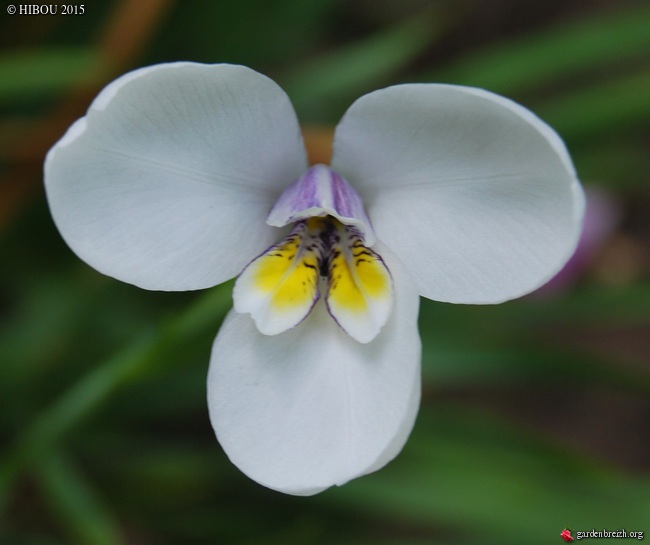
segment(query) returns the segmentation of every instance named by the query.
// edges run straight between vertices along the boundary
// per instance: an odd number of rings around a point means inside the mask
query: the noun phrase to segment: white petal
[[[416,84],[391,87],[362,97],[347,111],[336,132],[332,166],[360,191],[378,238],[400,257],[415,280],[422,295],[435,300],[459,303],[496,303],[526,294],[549,280],[571,256],[579,239],[585,199],[563,142],[551,128],[525,108],[503,97],[478,89],[448,85]]]
[[[318,303],[306,320],[290,331],[271,337],[260,334],[249,316],[231,312],[225,321],[214,344],[208,382],[208,400],[211,420],[219,441],[232,462],[251,478],[269,488],[296,495],[310,495],[380,468],[398,454],[412,429],[420,399],[420,341],[417,326],[419,299],[410,279],[387,249],[379,247],[393,274],[396,295],[395,308],[389,321],[376,339],[368,344],[360,344],[348,336],[328,314],[322,302]]]
[[[286,94],[270,79],[242,66],[177,63],[148,67],[124,75],[103,90],[87,112],[49,152],[45,166],[45,182],[51,213],[65,240],[79,256],[101,272],[148,289],[176,290],[210,287],[236,275],[250,259],[272,243],[277,234],[265,224],[266,215],[281,191],[307,169],[304,147],[295,114]]]

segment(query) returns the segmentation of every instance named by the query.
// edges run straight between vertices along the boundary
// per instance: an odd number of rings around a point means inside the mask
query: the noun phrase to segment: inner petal
[[[355,228],[343,225],[334,220],[330,237],[328,283],[329,287],[326,298],[326,304],[331,315],[350,336],[362,343],[368,343],[374,339],[389,318],[393,302],[393,286],[390,272],[379,255],[364,245],[361,236]]]
[[[302,176],[282,193],[268,215],[266,224],[277,227],[282,227],[297,221],[313,217],[332,217],[344,224],[355,227],[365,242],[371,246],[375,243],[376,239],[371,223],[365,211],[361,197],[353,187],[339,174],[326,165],[319,164],[313,166]]]
[[[297,223],[289,236],[279,243],[271,247],[247,266],[237,280],[233,294],[235,310],[240,313],[250,313],[259,331],[264,334],[273,335],[283,332],[297,325],[307,316],[319,297],[318,283],[324,258],[324,247],[321,235],[325,228],[326,219],[321,218],[313,218]]]

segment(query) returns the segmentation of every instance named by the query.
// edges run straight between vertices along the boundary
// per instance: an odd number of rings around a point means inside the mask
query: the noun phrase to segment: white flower
[[[75,123],[49,153],[45,165],[46,190],[52,214],[62,236],[79,257],[103,273],[150,290],[190,290],[210,287],[241,274],[235,288],[235,308],[227,317],[214,343],[208,380],[208,408],[217,437],[231,461],[258,483],[288,493],[307,496],[376,470],[397,456],[412,429],[420,398],[420,341],[417,325],[419,296],[452,303],[497,303],[526,294],[549,280],[573,253],[580,232],[584,199],[567,151],[557,134],[529,111],[505,98],[475,88],[427,84],[399,85],[365,95],[352,105],[336,129],[332,165],[308,167],[300,129],[288,97],[273,81],[243,66],[173,63],[135,70],[105,87],[84,117]]]

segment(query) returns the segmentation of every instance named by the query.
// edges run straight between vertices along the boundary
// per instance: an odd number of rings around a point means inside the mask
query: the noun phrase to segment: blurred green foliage
[[[382,86],[405,81],[439,81],[481,86],[510,96],[538,112],[565,137],[584,181],[607,186],[626,211],[617,233],[626,243],[586,270],[571,288],[493,307],[463,307],[423,301],[420,320],[424,349],[424,398],[418,423],[403,453],[384,470],[310,499],[287,497],[257,486],[232,467],[212,436],[205,405],[205,378],[211,342],[231,302],[229,284],[198,294],[147,293],[103,277],[80,262],[61,241],[49,217],[41,189],[13,201],[11,170],[37,163],[18,183],[39,186],[40,157],[23,159],[11,137],[14,124],[1,125],[0,176],[6,175],[6,201],[14,204],[2,222],[0,286],[0,544],[22,545],[210,544],[215,543],[315,544],[474,545],[559,542],[562,528],[650,530],[650,482],[648,470],[650,287],[647,261],[650,209],[648,144],[650,112],[650,11],[645,4],[603,2],[603,8],[586,10],[576,1],[565,11],[549,1],[557,16],[520,29],[503,14],[478,38],[469,24],[477,4],[436,2],[378,3],[376,17],[368,12],[369,2],[262,0],[206,2],[171,2],[146,46],[131,59],[132,66],[172,60],[244,63],[273,77],[288,90],[303,120],[332,125],[357,96]],[[97,51],[104,24],[122,4],[109,2],[84,18],[11,18],[3,12],[0,24],[0,107],[6,118],[34,121],[105,59]],[[505,13],[513,6],[505,1],[494,4]]]
[[[64,90],[74,82],[83,78],[85,73],[89,72],[99,59],[93,50],[87,47],[73,48],[55,48],[42,48],[32,51],[18,51],[10,53],[6,53],[0,57],[0,73],[3,77],[0,81],[0,103],[13,105],[17,102],[27,98],[40,98]]]

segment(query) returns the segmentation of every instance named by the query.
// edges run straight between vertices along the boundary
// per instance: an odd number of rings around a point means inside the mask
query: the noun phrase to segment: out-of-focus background
[[[650,531],[650,3],[619,0],[470,1],[378,0],[162,0],[74,1],[51,16],[0,11],[0,545],[285,544],[505,545],[562,543],[562,529]],[[100,275],[76,258],[61,240],[49,216],[42,184],[43,155],[107,82],[131,68],[171,60],[242,63],[268,75],[287,90],[304,124],[314,161],[328,160],[330,132],[345,109],[361,94],[398,82],[447,82],[479,86],[509,96],[532,109],[558,130],[568,145],[589,196],[585,237],[575,258],[557,279],[534,295],[496,307],[457,306],[423,301],[420,324],[424,347],[424,394],[417,425],[403,453],[382,471],[311,498],[296,498],[269,491],[250,481],[229,463],[214,437],[206,413],[205,380],[211,343],[231,302],[231,284],[202,292],[174,294],[143,291]]]

